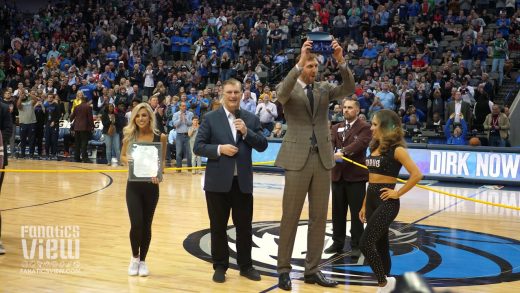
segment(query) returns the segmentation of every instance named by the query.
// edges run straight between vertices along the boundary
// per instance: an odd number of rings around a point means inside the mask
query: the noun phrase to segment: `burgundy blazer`
[[[370,126],[367,122],[357,119],[352,126],[351,129],[346,132],[344,141],[343,138],[343,130],[346,130],[344,121],[334,125],[331,129],[331,138],[332,146],[336,149],[342,149],[344,156],[358,163],[365,165],[366,155],[367,148],[372,138]],[[342,179],[349,182],[355,182],[368,181],[368,170],[346,161],[338,162],[332,170],[331,178],[334,183]]]
[[[70,121],[74,120],[74,131],[93,131],[94,127],[92,108],[89,103],[84,102],[74,108],[74,110],[70,117]]]

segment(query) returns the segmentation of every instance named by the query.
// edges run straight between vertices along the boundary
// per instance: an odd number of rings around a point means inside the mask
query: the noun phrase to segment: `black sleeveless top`
[[[378,174],[388,176],[394,177],[398,177],[402,164],[393,157],[395,152],[396,146],[392,146],[386,153],[381,154],[377,156],[369,155],[366,160],[366,164],[370,173]]]

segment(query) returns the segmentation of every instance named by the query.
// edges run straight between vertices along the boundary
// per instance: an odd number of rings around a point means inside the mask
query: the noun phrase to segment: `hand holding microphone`
[[[245,135],[247,132],[247,128],[244,121],[240,118],[240,111],[238,108],[234,113],[235,118],[234,122],[233,122],[237,131],[241,133],[241,135]]]

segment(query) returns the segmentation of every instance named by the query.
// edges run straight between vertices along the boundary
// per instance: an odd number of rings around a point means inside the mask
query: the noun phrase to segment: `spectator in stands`
[[[144,101],[148,100],[152,95],[155,84],[154,79],[153,71],[153,67],[151,63],[146,67],[146,69],[144,73],[143,72],[144,84],[144,91],[143,96],[145,96],[146,97]]]
[[[369,108],[368,115],[369,120],[372,120],[373,116],[379,111],[382,109],[384,109],[384,107],[379,97],[377,96],[375,96],[373,100],[373,102]]]
[[[455,114],[452,114],[448,120],[444,128],[444,132],[447,140],[446,143],[450,145],[466,145],[466,138],[468,126],[461,114],[459,114],[459,123],[457,124],[454,123]],[[453,125],[453,131],[450,129]]]
[[[16,106],[19,112],[20,138],[20,158],[25,158],[25,153],[27,145],[29,145],[29,153],[30,157],[34,157],[34,137],[35,133],[36,117],[34,109],[38,101],[35,93],[30,97],[26,94],[25,90],[18,90],[18,97]]]
[[[59,106],[59,96],[49,93],[47,96],[47,100],[43,103],[42,107],[44,111],[45,115],[45,151],[47,158],[51,160],[57,160],[58,135],[59,133],[59,122],[62,114],[61,110]]]
[[[415,58],[412,62],[412,69],[416,72],[425,72],[428,67],[428,65],[423,58],[423,55],[421,54],[417,54],[416,59]]]
[[[495,39],[492,43],[493,51],[493,59],[492,68],[491,72],[497,72],[498,69],[499,77],[498,86],[502,86],[504,75],[504,66],[507,54],[508,54],[508,46],[507,42],[504,38],[502,32],[498,31]]]
[[[480,68],[482,72],[487,72],[487,64],[488,50],[487,46],[483,41],[483,40],[482,36],[477,36],[476,44],[473,46],[473,50],[472,55],[473,55],[475,59],[480,61]]]
[[[501,147],[505,147],[505,141],[508,137],[508,134],[510,126],[510,122],[508,117],[503,113],[501,113],[499,105],[493,105],[491,113],[487,115],[487,116],[484,122],[484,128],[488,133],[488,140],[490,146]]]
[[[190,148],[192,160],[192,167],[199,167],[199,169],[202,165],[201,157],[197,155],[193,152],[193,147],[191,147],[195,145],[195,141],[199,128],[199,119],[197,116],[193,116],[192,121],[192,125],[188,130],[189,142],[190,140]],[[202,170],[197,170],[193,169],[191,174],[202,174]]]
[[[266,94],[262,94],[259,98],[259,102],[255,113],[260,119],[261,124],[263,129],[268,131],[268,134],[265,136],[269,136],[274,127],[274,120],[278,115],[276,105],[269,100],[269,96]]]
[[[256,102],[252,99],[251,94],[252,93],[248,90],[244,90],[242,99],[241,100],[240,104],[240,108],[254,114],[256,114]]]
[[[14,97],[13,99],[12,92],[7,89],[4,91],[3,98],[1,101],[2,104],[6,104],[11,118],[12,125],[16,125],[16,118],[18,115],[18,109],[16,105],[16,101]],[[11,134],[10,137],[5,137],[4,144],[4,149],[7,150],[7,145],[9,145],[9,148],[12,159],[15,157],[15,140],[16,132],[13,128],[9,133]],[[4,131],[2,128],[1,130],[4,136],[8,134],[8,131]],[[7,159],[7,154],[5,154],[5,155]],[[0,185],[1,188],[1,182]],[[6,123],[8,122],[3,122]]]
[[[94,128],[94,124],[92,110],[85,96],[78,93],[77,97],[80,97],[82,103],[75,107],[70,117],[71,121],[74,121],[72,129],[74,131],[75,141],[75,145],[74,158],[75,162],[79,162],[90,163],[88,156],[87,149],[88,141],[90,137],[91,133]]]
[[[332,125],[333,125],[342,121],[344,121],[343,112],[340,104],[335,104],[334,107],[331,119]]]
[[[467,37],[469,38],[466,38],[463,45],[462,44],[461,53],[461,57],[462,61],[461,61],[465,68],[469,71],[471,71],[473,67],[473,60],[475,47],[473,45],[471,38]]]
[[[156,128],[159,132],[163,134],[167,134],[166,125],[165,126],[166,120],[165,112],[166,110],[166,105],[162,104],[158,106],[157,107],[155,111],[156,121]]]
[[[361,57],[363,58],[370,59],[374,59],[377,57],[378,53],[377,49],[374,47],[372,42],[369,42],[363,52]]]
[[[112,154],[115,153],[115,157],[119,162],[120,158],[120,136],[122,129],[124,125],[124,114],[122,115],[118,111],[116,114],[115,105],[113,104],[108,104],[104,109],[101,118],[103,124],[103,128],[102,132],[104,137],[104,142],[106,146],[106,157],[108,165],[112,165]]]
[[[193,112],[187,111],[187,106],[185,101],[180,101],[180,110],[173,115],[173,125],[176,130],[176,167],[181,169],[182,165],[182,161],[185,154],[186,158],[188,167],[192,166],[191,150],[189,138],[188,133],[188,128],[192,126]],[[182,170],[177,170],[178,173]],[[186,96],[185,94],[182,96]]]
[[[403,117],[403,122],[406,124],[410,119],[412,115],[416,117],[415,118],[418,122],[423,123],[421,122],[426,122],[426,114],[420,110],[415,107],[413,104],[409,105],[405,114]]]
[[[462,95],[460,91],[456,91],[454,95],[453,100],[447,104],[447,110],[445,116],[446,117],[452,117],[452,114],[456,114],[454,116],[454,122],[456,123],[460,123],[459,119],[461,118],[465,119],[468,124],[471,119],[471,108],[470,104],[462,100]],[[463,115],[458,115],[461,114]]]
[[[381,91],[376,94],[376,97],[378,97],[380,102],[383,107],[383,108],[393,110],[395,109],[395,97],[394,93],[390,92],[389,89],[389,84],[387,83],[383,83],[381,87]]]
[[[277,121],[272,132],[271,133],[270,138],[282,138],[285,136],[286,130],[283,129],[283,127],[282,123],[278,122]]]
[[[475,118],[473,122],[474,128],[480,131],[483,130],[483,124],[488,114],[490,115],[493,104],[493,102],[489,100],[489,97],[486,91],[484,89],[485,85],[486,84],[482,83],[478,85],[477,90],[475,94],[475,98],[476,102],[474,110]]]

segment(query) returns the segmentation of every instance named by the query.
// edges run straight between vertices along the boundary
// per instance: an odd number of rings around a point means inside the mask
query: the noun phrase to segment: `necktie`
[[[307,97],[308,97],[311,109],[311,113],[315,112],[314,111],[314,98],[312,90],[313,90],[312,85],[311,86],[310,84],[306,86],[307,92]],[[314,128],[313,129],[312,135],[310,139],[311,141],[311,145],[315,146],[317,144],[317,140],[315,135]]]
[[[309,100],[310,105],[312,114],[314,110],[314,101],[313,90],[312,85],[308,84],[306,87],[307,91],[307,93],[306,93]]]
[[[346,122],[344,132],[343,130],[342,136],[342,140],[345,141],[346,137],[346,135],[351,126],[350,127],[350,123]]]

